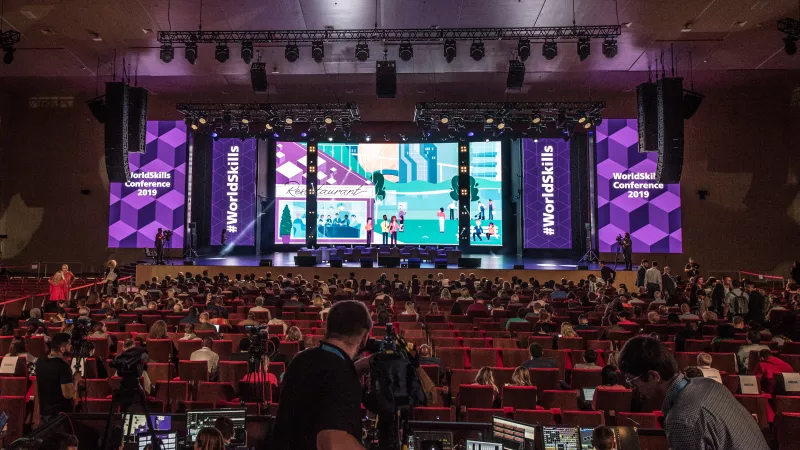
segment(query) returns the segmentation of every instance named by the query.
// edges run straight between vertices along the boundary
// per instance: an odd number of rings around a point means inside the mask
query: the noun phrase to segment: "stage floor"
[[[253,273],[260,276],[269,271],[275,276],[289,273],[301,275],[309,279],[316,275],[327,278],[337,273],[340,277],[351,271],[356,272],[359,278],[376,278],[382,273],[399,273],[404,277],[418,276],[425,277],[430,273],[443,273],[447,278],[454,279],[461,273],[475,273],[482,277],[501,277],[508,279],[515,275],[524,279],[534,277],[540,280],[557,280],[564,278],[576,281],[593,273],[599,276],[599,264],[588,264],[588,270],[579,270],[577,260],[524,257],[513,255],[473,254],[464,257],[481,258],[481,267],[477,269],[460,268],[452,264],[446,269],[436,269],[432,263],[422,263],[420,268],[385,268],[381,267],[363,268],[356,262],[344,262],[342,268],[330,267],[327,262],[313,267],[297,267],[294,263],[295,252],[265,253],[260,256],[204,256],[196,259],[193,265],[183,265],[183,260],[173,259],[170,264],[158,266],[146,264],[137,264],[136,275],[137,284],[155,277],[160,279],[169,274],[174,276],[179,272],[190,272],[194,274],[207,270],[210,274],[221,273],[231,276],[238,274]],[[619,264],[617,282],[631,285],[635,279],[636,271],[622,271],[623,264]],[[260,259],[272,259],[273,267],[259,267]],[[514,265],[523,265],[525,269],[514,269]]]

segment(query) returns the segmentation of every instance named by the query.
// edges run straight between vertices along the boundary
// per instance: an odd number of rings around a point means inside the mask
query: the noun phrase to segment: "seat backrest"
[[[712,360],[711,367],[727,373],[737,373],[737,369],[738,367],[736,354],[732,353],[710,353]]]
[[[792,367],[795,372],[800,372],[800,354],[788,354],[784,352],[780,355],[780,359],[786,362]]]
[[[464,347],[475,348],[486,348],[490,347],[490,339],[484,338],[463,338],[462,341]]]
[[[414,420],[423,421],[433,421],[456,422],[456,415],[455,406],[451,407],[415,407],[413,411],[413,416]]]
[[[530,353],[528,349],[503,348],[501,351],[501,355],[504,367],[517,367],[521,365],[526,361],[530,359]]]
[[[584,339],[580,337],[563,337],[558,339],[557,343],[558,349],[563,350],[565,349],[577,351],[582,351],[585,347]]]
[[[776,424],[778,446],[780,450],[794,450],[798,449],[798,442],[800,442],[800,414],[796,413],[783,413],[776,416],[775,422]]]
[[[208,371],[208,363],[205,361],[199,361],[179,360],[178,369],[179,378],[184,381],[194,382],[207,381],[209,376]]]
[[[218,365],[219,375],[219,380],[223,382],[235,383],[242,379],[247,374],[248,368],[248,361],[220,361]]]
[[[616,422],[617,426],[635,426],[640,428],[653,429],[661,429],[662,426],[659,420],[659,416],[653,413],[643,413],[621,412],[616,413]]]
[[[611,422],[616,414],[620,412],[630,412],[633,398],[633,390],[614,390],[596,389],[593,401],[596,410],[600,411],[604,411],[607,422]]]
[[[494,396],[494,388],[491,386],[468,384],[462,384],[459,388],[457,399],[457,405],[461,408],[491,408]]]
[[[2,395],[13,396],[25,396],[28,389],[28,381],[27,377],[16,377],[2,376],[0,379],[0,391]]]
[[[171,377],[173,378],[177,375],[176,371],[174,367],[170,367],[172,363],[168,363],[148,362],[146,371],[148,376],[151,382],[160,381],[165,381]]]
[[[110,347],[108,338],[103,337],[101,338],[95,338],[89,337],[86,341],[93,343],[95,347],[95,356],[99,357],[102,359],[108,359],[111,353],[109,347]]]
[[[516,386],[504,385],[501,389],[501,394],[502,396],[501,403],[504,408],[508,407],[516,409],[535,409],[538,399],[538,388],[535,386]]]
[[[198,350],[203,347],[202,340],[179,340],[177,345],[178,351],[178,355],[183,359],[188,359],[194,351]]]
[[[152,362],[166,363],[169,362],[169,358],[172,351],[173,344],[172,340],[167,338],[168,339],[149,339],[146,341],[146,345],[148,356]]]
[[[592,428],[605,425],[604,415],[602,411],[584,411],[568,410],[566,411],[562,410],[561,415],[563,425],[585,427],[592,427]]]
[[[466,412],[466,422],[481,423],[492,423],[492,418],[495,416],[504,416],[504,409],[482,408],[468,408]]]
[[[198,386],[197,395],[197,401],[210,401],[216,403],[214,404],[224,401],[231,401],[234,397],[234,388],[232,383],[228,382],[200,382]]]
[[[681,370],[691,366],[697,366],[697,357],[701,352],[686,352],[678,352],[674,353],[675,358],[678,364],[678,368]]]
[[[545,349],[543,355],[544,357],[553,358],[559,371],[560,380],[566,379],[565,375],[566,373],[567,360],[569,357],[570,352],[567,350],[552,350]]]
[[[540,390],[540,404],[546,409],[560,409],[562,412],[566,410],[574,410],[578,409],[578,391],[574,390]]]
[[[520,409],[516,409],[514,412],[514,420],[528,424],[533,425],[552,426],[556,425],[555,414],[550,410]]]
[[[8,412],[9,420],[7,423],[7,435],[3,438],[6,443],[10,443],[23,436],[23,430],[26,416],[23,412],[25,411],[26,400],[24,396],[12,396],[2,395],[0,398],[0,411],[4,411]]]
[[[548,350],[548,349],[552,350],[554,347],[554,341],[553,337],[549,336],[543,336],[531,335],[528,340],[527,345],[529,345],[532,343],[537,343],[541,345],[543,349]]]
[[[602,384],[602,369],[572,369],[571,387],[579,390],[585,388],[594,388]]]
[[[734,396],[747,410],[751,414],[756,414],[758,419],[759,427],[763,430],[769,427],[768,416],[768,401],[767,397],[759,395],[734,394]]]
[[[155,383],[155,397],[171,406],[170,410],[174,412],[177,410],[178,402],[183,401],[187,401],[189,397],[188,381],[171,381],[168,383],[165,381],[159,381]]]
[[[472,348],[469,350],[470,358],[470,363],[472,368],[480,368],[486,366],[490,367],[501,366],[502,364],[502,358],[499,349],[491,348]]]
[[[470,363],[468,349],[464,347],[438,347],[437,350],[438,357],[440,358],[447,369],[464,369],[468,367]]]
[[[540,392],[544,390],[551,390],[558,389],[559,383],[559,370],[556,368],[537,368],[528,370],[533,384],[538,387]]]
[[[791,413],[800,413],[800,396],[776,395],[773,399],[775,407],[775,413],[777,414],[786,412]]]
[[[454,369],[451,371],[450,382],[450,394],[453,398],[457,398],[459,392],[460,386],[473,383],[479,369]]]
[[[233,345],[231,340],[225,340],[214,340],[212,344],[212,350],[218,354],[220,361],[229,361],[233,352]]]

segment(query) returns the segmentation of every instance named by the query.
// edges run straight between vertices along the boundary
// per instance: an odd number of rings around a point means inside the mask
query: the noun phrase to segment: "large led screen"
[[[471,198],[470,205],[471,219],[470,223],[471,245],[476,246],[501,246],[503,237],[502,228],[502,161],[501,142],[497,141],[489,142],[474,142],[470,144],[470,190]],[[457,210],[455,214],[448,212],[448,220],[458,219]],[[450,210],[455,209],[455,203],[451,203]],[[457,177],[454,182],[457,186]],[[458,198],[454,194],[453,199]]]
[[[616,236],[629,232],[631,236],[633,253],[682,253],[682,242],[680,184],[661,184],[655,178],[658,156],[657,152],[639,153],[638,148],[638,128],[636,119],[611,119],[603,121],[596,131],[597,195],[599,242],[599,251],[604,252],[617,252]]]
[[[524,247],[535,249],[572,249],[571,197],[570,180],[570,143],[560,139],[543,139],[523,139],[523,195]]]
[[[185,217],[186,157],[186,124],[182,121],[148,121],[146,131],[146,147],[144,153],[130,153],[128,158],[131,175],[131,180],[125,183],[115,182],[110,183],[110,197],[108,243],[108,248],[151,248],[155,246],[154,241],[158,228],[173,231],[172,240],[166,243],[167,247],[183,248],[183,242]]]
[[[253,246],[255,241],[255,201],[256,139],[223,138],[213,142],[212,170],[211,245],[236,245]]]
[[[384,243],[383,226],[396,228],[398,244],[442,245],[458,243],[458,220],[449,220],[449,209],[454,196],[453,178],[457,176],[457,147],[456,143],[380,144],[318,143],[317,195],[317,242],[321,244],[366,244],[368,238],[365,226],[371,220],[374,229],[371,244]],[[306,143],[278,143],[276,167],[276,243],[303,243],[305,239],[305,169]],[[391,244],[391,233],[387,233],[386,242]]]

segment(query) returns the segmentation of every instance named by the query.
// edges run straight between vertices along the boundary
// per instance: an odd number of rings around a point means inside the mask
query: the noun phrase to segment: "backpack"
[[[733,296],[730,301],[731,306],[735,315],[747,314],[749,311],[748,299],[744,297],[740,289],[738,296],[734,290],[729,293]]]

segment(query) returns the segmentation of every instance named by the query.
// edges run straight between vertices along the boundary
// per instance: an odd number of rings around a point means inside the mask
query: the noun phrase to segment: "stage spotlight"
[[[484,57],[485,53],[485,48],[483,42],[473,42],[470,47],[470,55],[472,59],[476,61],[480,61]]]
[[[212,131],[211,136],[215,141],[218,140],[219,134],[217,131]]]
[[[274,127],[270,120],[265,124],[265,130],[273,130]]]
[[[215,58],[219,63],[225,63],[229,58],[229,46],[225,43],[218,43],[215,50]]]
[[[241,46],[241,58],[246,64],[250,64],[252,60],[254,53],[254,47],[252,41],[244,41]]]
[[[553,41],[551,42],[545,42],[542,47],[542,53],[543,57],[547,60],[552,60],[556,57],[558,53],[557,48],[557,43]]]
[[[485,123],[489,125],[490,125],[494,123],[494,118],[491,116],[487,116],[485,119]]]
[[[372,140],[371,135],[367,134],[366,136],[365,134],[365,140],[366,142],[370,142]]]
[[[299,49],[297,45],[292,43],[288,43],[285,48],[285,59],[290,62],[295,62],[299,57]]]
[[[590,48],[590,39],[587,37],[582,37],[578,39],[577,48],[577,53],[579,57],[580,61],[584,61],[589,57],[591,49]]]
[[[451,39],[452,40],[445,40],[444,45],[444,57],[448,63],[452,62],[455,58],[457,53],[456,41]]]
[[[288,126],[289,125],[293,124],[293,118],[289,117],[288,116],[285,120],[285,122]]]
[[[605,57],[609,58],[613,58],[617,55],[618,51],[618,45],[616,40],[610,39],[605,39],[602,45],[602,51]]]
[[[330,142],[332,142],[334,139],[334,137],[332,136],[328,136],[327,140]]]
[[[358,61],[365,62],[369,57],[369,48],[366,40],[359,40],[355,48],[355,57]]]
[[[400,137],[403,142],[407,141],[407,139],[408,139],[406,135],[402,134],[401,133]]]
[[[311,54],[313,59],[318,63],[322,62],[324,55],[324,45],[323,41],[312,41],[311,48]]]
[[[518,56],[521,61],[526,61],[531,53],[531,45],[529,39],[520,39],[518,42]]]
[[[249,114],[244,114],[241,119],[241,123],[245,124],[249,124],[250,122],[250,118]]]
[[[798,38],[794,36],[789,35],[783,38],[785,52],[789,55],[794,55],[797,51],[797,42]]]
[[[473,137],[475,133],[473,131],[469,131],[467,134],[468,137]]]
[[[399,56],[401,60],[405,61],[409,61],[413,56],[413,48],[410,42],[401,43],[399,47]]]
[[[207,122],[208,121],[206,116],[204,115],[200,115],[198,119],[198,122],[201,124],[206,124]]]
[[[584,124],[582,123],[587,122],[587,118],[585,114],[581,113],[580,113],[577,120],[579,124]]]
[[[449,122],[449,118],[447,116],[443,116],[440,118],[440,122],[443,124],[447,124]]]
[[[198,56],[198,47],[196,42],[187,42],[185,45],[185,58],[189,63],[194,65]]]
[[[539,114],[534,114],[532,117],[531,121],[533,124],[537,124],[541,123],[542,119],[541,115]]]
[[[191,121],[191,125],[192,130],[198,130],[199,128],[199,126],[197,122],[193,121]]]
[[[324,121],[325,124],[331,124],[333,122],[333,118],[329,116],[325,116]]]
[[[592,122],[590,121],[585,121],[587,122],[583,123],[583,127],[584,129],[588,129],[592,127]]]
[[[502,119],[497,125],[497,129],[500,130],[504,130],[506,126],[505,122]]]
[[[171,62],[174,58],[174,48],[171,44],[167,43],[162,45],[160,49],[160,58],[162,62],[167,63]]]

